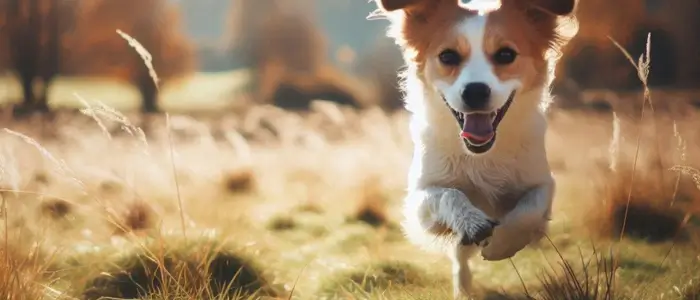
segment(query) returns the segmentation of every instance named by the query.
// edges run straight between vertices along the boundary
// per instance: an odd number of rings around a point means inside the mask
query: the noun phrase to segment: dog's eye
[[[494,62],[500,65],[507,65],[513,63],[518,55],[516,51],[511,48],[507,47],[504,47],[499,49],[494,53],[493,58]]]
[[[439,60],[442,64],[450,66],[455,66],[460,64],[462,59],[459,53],[454,50],[450,49],[448,49],[441,52],[438,57]]]

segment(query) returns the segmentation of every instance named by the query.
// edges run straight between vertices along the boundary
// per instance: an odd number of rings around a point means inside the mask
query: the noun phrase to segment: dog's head
[[[551,49],[557,51],[567,40],[559,31],[562,19],[573,12],[577,0],[502,0],[500,7],[489,12],[482,12],[463,8],[458,4],[460,0],[376,0],[380,11],[392,22],[389,33],[403,49],[407,63],[414,65],[424,83],[440,93],[462,129],[461,135],[470,151],[474,153],[483,153],[489,151],[494,143],[497,126],[506,113],[518,90],[522,92],[546,86],[549,74],[548,61]]]

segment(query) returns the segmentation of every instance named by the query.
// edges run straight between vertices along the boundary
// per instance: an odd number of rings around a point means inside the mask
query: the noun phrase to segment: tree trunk
[[[35,78],[32,74],[20,73],[20,82],[22,89],[22,95],[23,97],[22,102],[17,105],[13,108],[13,116],[16,118],[24,117],[32,113],[34,108],[34,93],[33,88],[34,78]]]
[[[10,53],[12,65],[19,77],[20,83],[22,87],[23,97],[22,103],[14,108],[13,113],[14,117],[20,117],[31,113],[34,108],[34,100],[33,83],[37,76],[37,68],[39,56],[39,47],[40,29],[38,4],[36,0],[32,0],[26,3],[21,3],[17,0],[12,0],[7,12],[6,17],[11,25],[9,41],[10,45]],[[25,25],[21,23],[20,15],[22,4],[28,5],[29,16]]]
[[[55,75],[45,76],[43,79],[43,84],[41,92],[39,96],[36,100],[34,109],[38,112],[42,113],[46,113],[50,112],[48,104],[48,93],[50,86],[54,79]]]
[[[52,2],[47,17],[42,25],[42,30],[48,31],[48,40],[42,52],[42,72],[41,76],[43,83],[42,91],[37,101],[35,109],[41,113],[49,112],[48,99],[48,91],[52,82],[59,73],[60,69],[61,49],[60,41],[61,27],[59,12],[58,2]]]
[[[31,107],[35,100],[34,90],[33,87],[35,75],[31,74],[23,73],[25,74],[21,74],[20,78],[22,89],[22,93],[23,97],[22,101],[22,105],[27,107]]]

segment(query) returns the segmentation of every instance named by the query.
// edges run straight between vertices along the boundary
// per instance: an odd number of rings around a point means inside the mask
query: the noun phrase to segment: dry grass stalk
[[[657,119],[655,112],[648,81],[651,63],[651,34],[647,34],[646,49],[636,62],[625,49],[618,43],[611,38],[616,47],[618,47],[636,70],[638,78],[643,85],[643,100],[640,119],[644,121],[647,104],[651,112],[651,117],[654,133],[658,166],[662,160],[661,155]],[[637,139],[634,158],[629,178],[629,186],[623,219],[620,230],[620,241],[624,237],[631,208],[630,204],[632,200],[634,189],[640,189],[635,186],[640,184],[635,181],[635,175],[639,158],[640,143],[642,135],[639,131]],[[661,263],[662,265],[675,245],[676,239],[680,230],[689,220],[689,212],[684,215],[678,213],[670,218],[673,243]],[[680,177],[676,177],[675,183],[672,195],[672,199],[666,203],[666,211],[669,211],[669,207],[673,205],[680,192],[684,191],[679,188]],[[642,185],[648,187],[655,187],[663,193],[667,191],[664,189],[666,181],[662,171],[658,173],[661,175],[660,181],[644,183]],[[685,162],[685,154],[684,143],[674,123],[674,135],[676,136],[678,143],[677,147],[680,153],[680,161]],[[644,222],[655,222],[654,228],[662,227],[664,218],[655,215],[653,216],[644,216]],[[613,269],[616,269],[618,261],[613,259]],[[696,186],[700,188],[695,177],[692,177],[696,184]]]
[[[47,296],[46,291],[41,283],[46,281],[45,277],[47,268],[50,263],[47,258],[40,255],[37,248],[20,250],[9,247],[7,244],[0,246],[0,299],[43,299]]]
[[[178,201],[178,205],[180,213],[181,227],[182,232],[186,237],[186,220],[184,210],[184,205],[182,199],[180,188],[180,185],[177,174],[177,168],[175,164],[175,154],[171,134],[170,115],[166,113],[166,124],[167,134],[173,178],[176,188],[176,194]],[[153,81],[156,88],[158,91],[160,88],[160,81],[157,73],[153,65],[153,58],[149,51],[134,38],[118,29],[117,28],[117,33],[128,42],[131,47],[136,51],[142,59],[144,64],[149,69],[149,75]]]
[[[106,136],[111,140],[111,135],[101,118],[104,118],[110,121],[117,123],[124,132],[135,138],[140,142],[145,153],[148,154],[148,142],[145,133],[142,129],[131,122],[125,115],[101,102],[97,102],[96,105],[91,105],[77,94],[75,95],[85,107],[85,108],[80,109],[80,112],[90,117],[95,121]]]
[[[176,195],[178,202],[178,207],[180,215],[181,227],[182,232],[183,236],[186,236],[186,220],[185,216],[183,200],[182,199],[179,180],[178,181],[177,168],[175,162],[175,153],[172,139],[171,134],[172,133],[170,125],[170,115],[166,113],[166,124],[168,145],[170,157],[170,161],[172,169],[172,173],[176,189]]]
[[[149,75],[152,79],[157,89],[159,89],[159,85],[160,81],[158,76],[153,66],[153,58],[149,51],[137,40],[129,35],[118,29],[115,31],[124,39],[128,42],[128,43],[139,55],[148,69],[149,71]]]
[[[590,261],[586,261],[581,253],[580,258],[581,267],[577,269],[571,261],[567,260],[560,256],[561,262],[560,261],[561,272],[547,273],[540,278],[542,287],[538,297],[528,296],[533,299],[546,300],[616,300],[614,284],[615,272],[612,258],[607,258],[595,252],[592,259],[595,265],[593,270]]]
[[[623,47],[613,39],[611,38],[613,42],[623,53],[630,61],[632,65],[637,71],[639,79],[643,84],[644,88],[644,103],[647,103],[651,106],[653,114],[653,106],[650,91],[647,84],[650,62],[650,55],[651,35],[649,34],[646,46],[646,52],[641,55],[637,63]],[[637,166],[642,135],[640,131],[637,138],[634,158],[631,173],[632,171],[632,177],[631,177],[627,202],[627,209],[632,197],[632,190],[634,186],[634,176]],[[628,211],[625,211],[622,228],[620,232],[620,239],[623,239]],[[645,112],[645,105],[642,105],[641,120],[644,120]]]
[[[620,120],[616,113],[613,110],[613,121],[612,126],[613,128],[612,137],[609,148],[609,152],[610,162],[609,169],[613,172],[617,172],[617,167],[619,163],[620,149],[621,132],[620,131]]]
[[[70,178],[73,182],[77,184],[81,191],[86,194],[86,185],[80,180],[76,176],[72,169],[68,167],[65,161],[57,158],[37,141],[21,133],[11,130],[7,128],[3,128],[5,132],[21,139],[26,143],[32,146],[39,151],[42,156],[47,159],[55,165],[59,170],[63,176]]]

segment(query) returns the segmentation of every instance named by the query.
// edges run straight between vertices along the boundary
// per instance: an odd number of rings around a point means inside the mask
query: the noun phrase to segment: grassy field
[[[165,83],[162,87],[160,102],[163,108],[170,111],[185,110],[189,111],[202,109],[210,111],[235,106],[232,99],[244,91],[249,84],[250,78],[249,71],[245,69],[226,72],[206,73],[197,73]],[[93,102],[98,101],[117,109],[131,109],[138,106],[140,101],[140,96],[137,90],[128,82],[121,82],[106,78],[76,77],[59,77],[51,86],[49,92],[50,105],[57,107],[81,107],[80,98]],[[21,86],[17,79],[9,74],[0,76],[0,98],[2,102],[18,102],[21,97]]]
[[[120,110],[135,106],[137,93],[121,86],[65,79],[51,92],[67,107],[78,103],[75,93],[91,104],[82,114],[61,113],[45,127],[36,120],[17,122],[1,119],[4,129],[0,134],[0,184],[1,192],[0,299],[267,299],[451,299],[450,264],[443,255],[425,252],[405,241],[399,228],[401,202],[411,150],[405,113],[390,115],[378,110],[352,111],[322,102],[306,115],[294,114],[263,106],[251,107],[246,113],[194,118],[177,114],[178,107],[225,108],[237,84],[222,84],[236,78],[245,86],[244,72],[197,76],[188,84],[164,92],[164,107],[174,112],[168,120],[162,115],[148,121],[148,133],[141,132],[137,115],[125,115],[95,102],[101,101]],[[657,112],[641,121],[632,115],[559,110],[552,112],[546,146],[558,184],[553,218],[548,238],[509,260],[493,263],[474,258],[473,267],[481,299],[700,299],[700,241],[697,237],[700,173],[691,168],[697,163],[697,112],[685,111],[683,115]],[[2,81],[9,98],[16,97],[16,83]],[[626,214],[627,226],[620,226]]]

